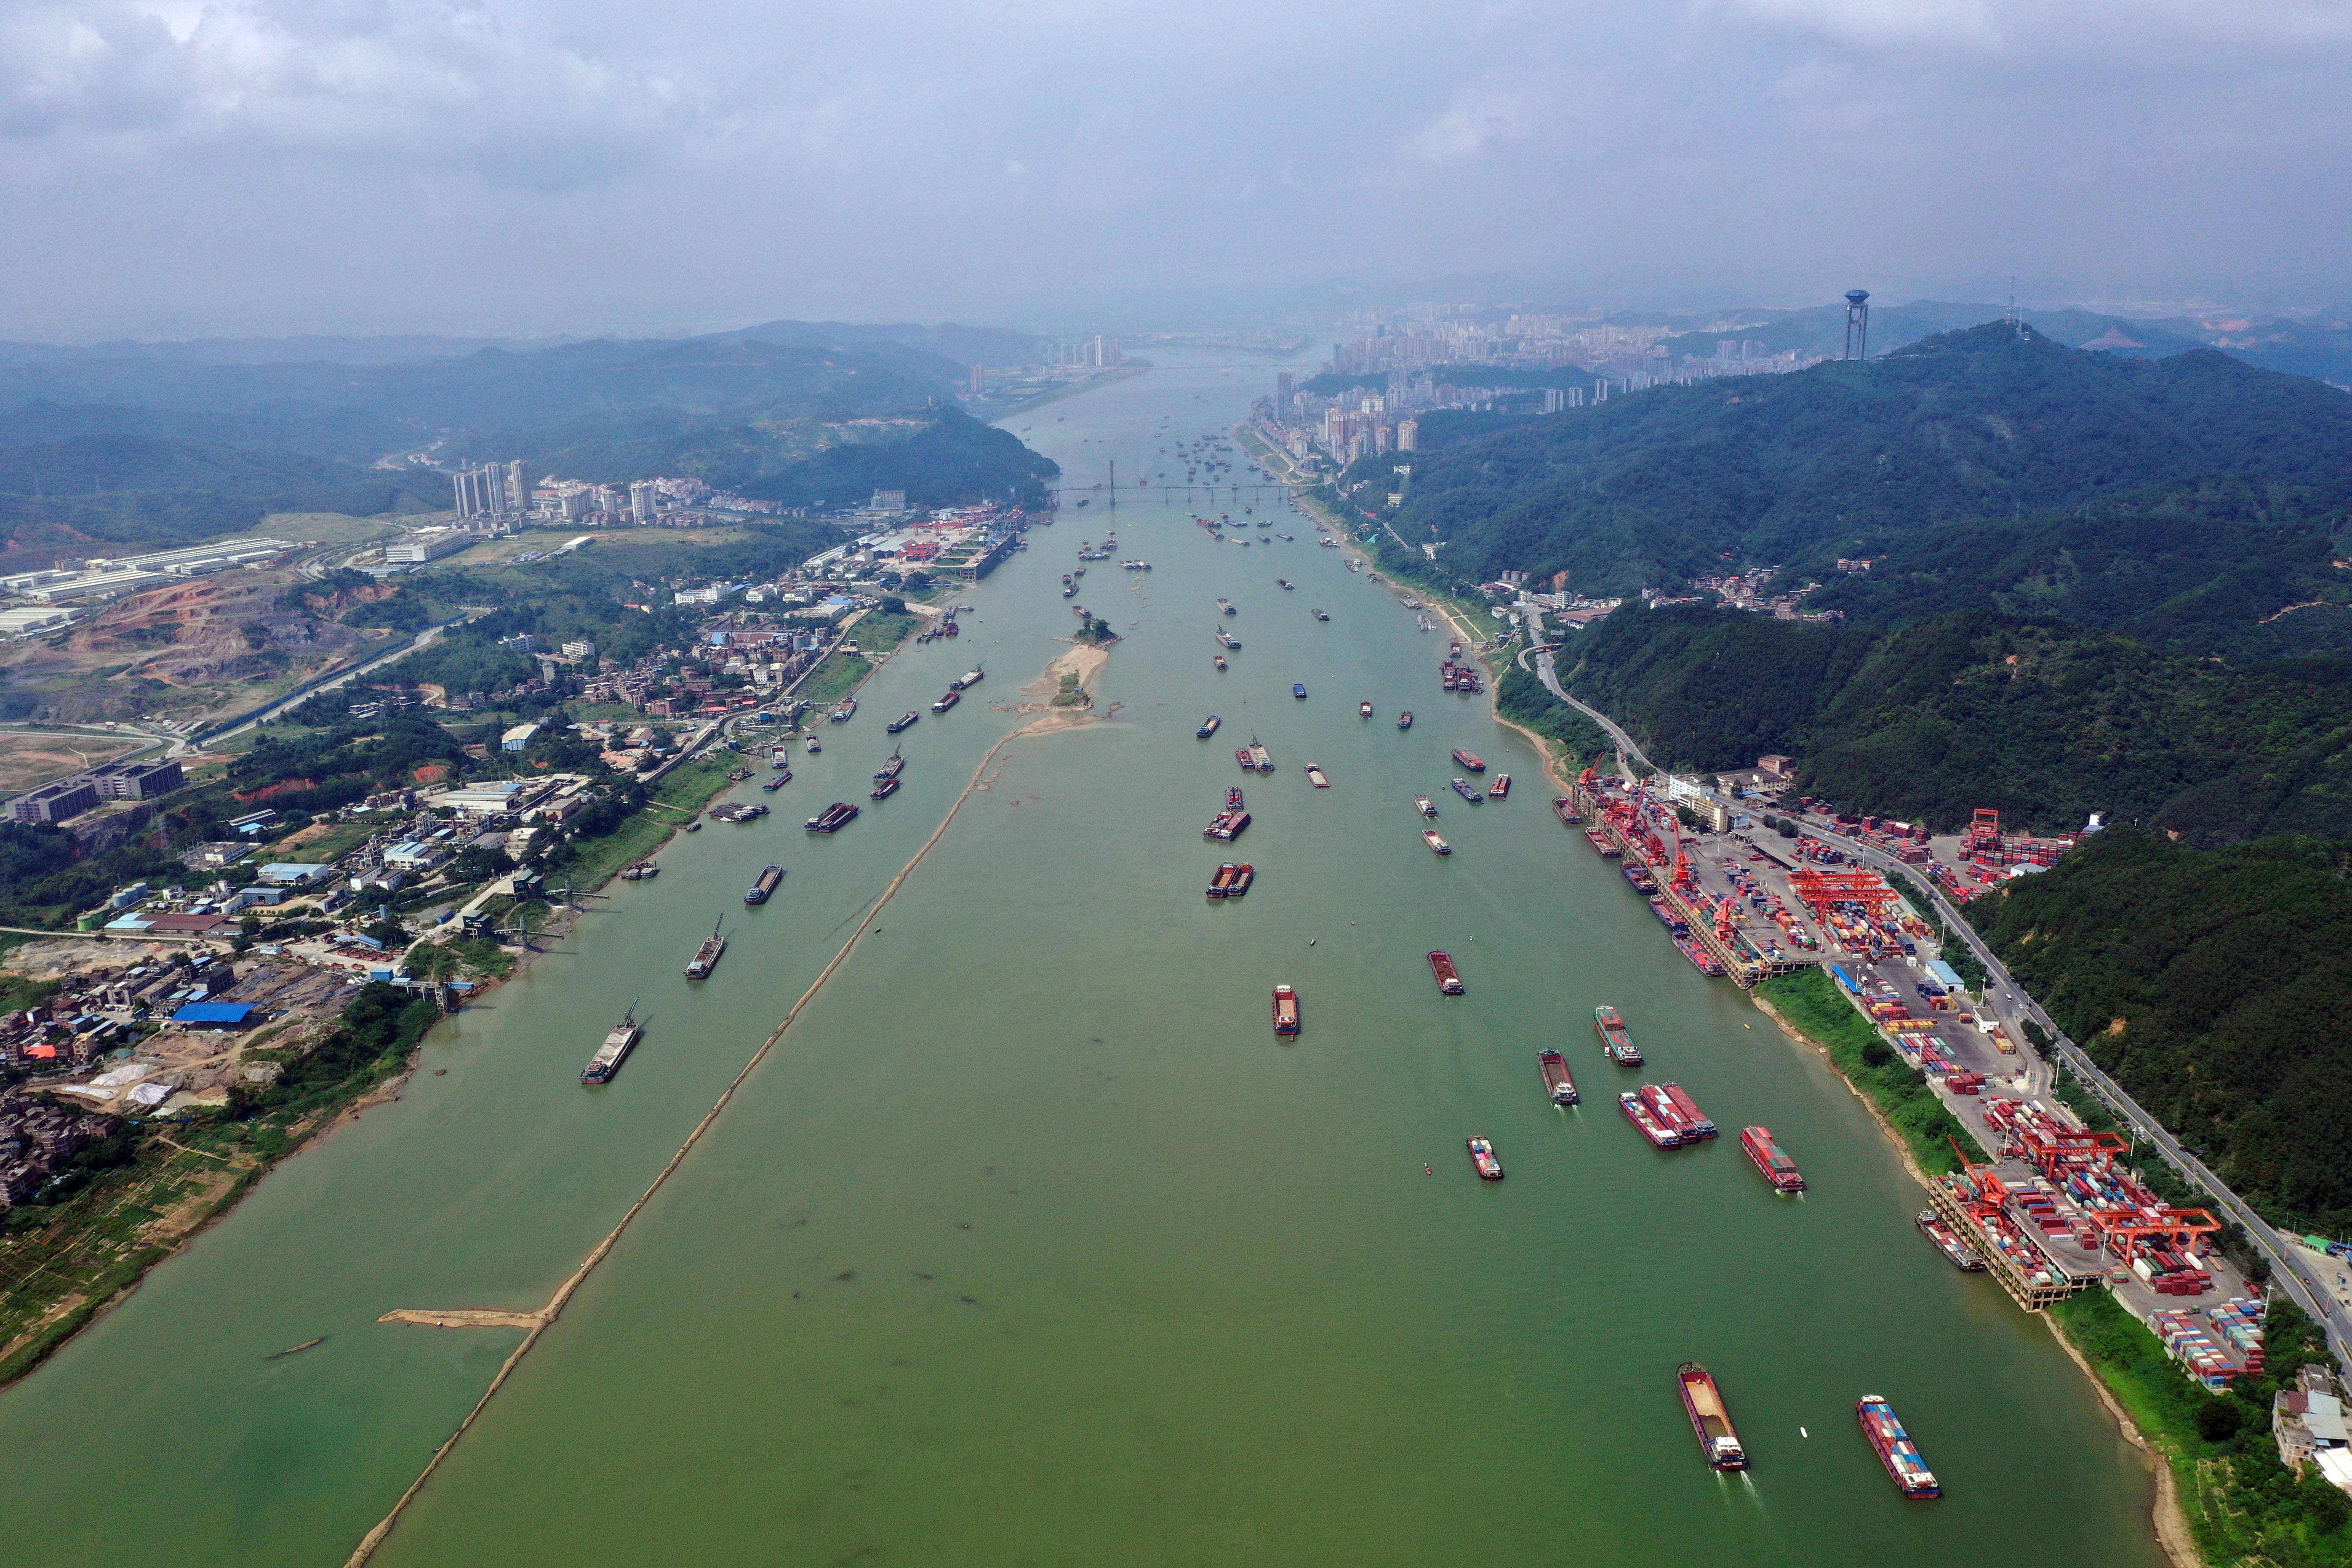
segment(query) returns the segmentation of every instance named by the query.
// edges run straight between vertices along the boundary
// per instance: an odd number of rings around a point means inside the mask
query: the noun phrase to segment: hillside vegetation
[[[2352,984],[2352,843],[2284,837],[2214,851],[2195,850],[2126,828],[2099,836],[2046,873],[2017,880],[1970,905],[1970,919],[2046,1009],[2140,1103],[2192,1147],[2240,1194],[2298,1227],[2340,1232],[2352,1226],[2352,1023],[2342,1004]]]

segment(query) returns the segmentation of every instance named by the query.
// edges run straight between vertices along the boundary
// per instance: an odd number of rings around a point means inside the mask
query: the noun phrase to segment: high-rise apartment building
[[[650,524],[656,520],[658,491],[656,486],[650,481],[636,481],[628,486],[630,509],[634,521],[642,524]]]
[[[530,510],[531,497],[524,459],[513,459],[507,466],[506,499],[509,511],[524,512]]]

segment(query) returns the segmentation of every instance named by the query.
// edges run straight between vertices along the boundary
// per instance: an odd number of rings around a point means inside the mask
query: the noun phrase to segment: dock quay
[[[1709,954],[1741,989],[1750,989],[1770,975],[1795,972],[1815,963],[1811,956],[1765,952],[1748,941],[1738,927],[1746,919],[1744,910],[1734,917],[1730,942],[1721,937],[1714,916],[1700,910],[1667,874],[1657,878],[1656,900],[1665,911],[1684,922],[1687,929],[1686,939]],[[1623,798],[1582,779],[1570,784],[1570,797],[1587,826],[1619,851],[1621,864],[1671,873],[1672,866],[1657,866],[1651,847],[1627,833],[1610,806],[1622,810]]]

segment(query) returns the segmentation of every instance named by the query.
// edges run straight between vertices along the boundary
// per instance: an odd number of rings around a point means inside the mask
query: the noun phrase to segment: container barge
[[[1449,954],[1443,951],[1433,950],[1427,955],[1427,961],[1442,993],[1447,995],[1465,994],[1465,988]]]
[[[1457,776],[1451,781],[1451,787],[1473,806],[1481,805],[1484,797],[1480,791],[1465,778]]]
[[[1272,1001],[1273,1030],[1277,1037],[1293,1037],[1300,1034],[1301,1023],[1300,1002],[1293,986],[1280,984],[1274,988]]]
[[[1485,772],[1486,765],[1481,758],[1463,748],[1454,748],[1451,753],[1454,760],[1468,773],[1478,773]]]
[[[1512,784],[1512,777],[1508,773],[1497,774],[1486,792],[1489,796],[1499,800],[1507,798]]]
[[[1941,1496],[1940,1485],[1885,1397],[1868,1394],[1856,1403],[1857,1415],[1863,1430],[1899,1490],[1907,1498],[1930,1499]]]
[[[837,832],[858,816],[861,809],[848,803],[834,802],[817,816],[807,820],[804,826],[808,831],[829,834]]]
[[[1677,1083],[1667,1083],[1660,1087],[1660,1091],[1675,1110],[1686,1133],[1699,1139],[1710,1139],[1718,1136],[1718,1128],[1699,1108],[1693,1098]]]
[[[684,971],[686,977],[691,980],[700,980],[708,977],[726,950],[727,941],[719,926],[715,923],[713,932],[704,940]]]
[[[1663,1149],[1677,1147],[1683,1141],[1679,1131],[1664,1124],[1643,1095],[1629,1091],[1619,1094],[1619,1102],[1623,1114],[1653,1145]]]
[[[1931,1210],[1922,1210],[1915,1218],[1918,1227],[1955,1267],[1966,1272],[1984,1271],[1987,1266],[1981,1255],[1975,1249],[1966,1245],[1953,1230]]]
[[[1549,1098],[1556,1105],[1571,1106],[1580,1104],[1580,1096],[1563,1054],[1554,1050],[1546,1050],[1538,1055],[1539,1070]]]
[[[633,1002],[623,1018],[609,1033],[579,1075],[583,1084],[603,1084],[610,1081],[642,1037],[642,1028],[634,1018]]]
[[[1703,1453],[1713,1468],[1721,1471],[1746,1469],[1748,1465],[1717,1384],[1704,1367],[1695,1363],[1683,1363],[1677,1369],[1677,1386]]]
[[[785,877],[785,869],[781,865],[766,866],[744,894],[743,902],[748,906],[757,906],[765,903]]]
[[[1606,1055],[1620,1066],[1641,1067],[1644,1058],[1633,1039],[1618,1010],[1605,1005],[1595,1008],[1595,1026]]]
[[[1755,1165],[1777,1193],[1799,1193],[1805,1190],[1806,1183],[1796,1164],[1778,1145],[1769,1129],[1761,1126],[1743,1128],[1740,1143]]]
[[[1562,796],[1552,798],[1552,808],[1556,816],[1564,826],[1573,827],[1580,826],[1582,819],[1570,797]]]
[[[1473,1136],[1465,1140],[1465,1145],[1474,1168],[1482,1180],[1499,1181],[1504,1179],[1505,1172],[1495,1153],[1491,1141],[1483,1137]]]

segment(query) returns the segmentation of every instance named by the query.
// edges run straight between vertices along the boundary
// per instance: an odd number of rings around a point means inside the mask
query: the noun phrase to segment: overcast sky
[[[782,316],[985,321],[1071,329],[1344,279],[1389,289],[1458,274],[1511,274],[1567,302],[1817,302],[1859,283],[1882,297],[1996,298],[2014,272],[2028,300],[2315,306],[2352,298],[2352,0],[5,0],[0,6],[0,336],[58,339],[322,331],[578,331],[701,329]]]

